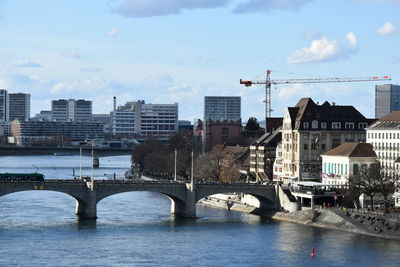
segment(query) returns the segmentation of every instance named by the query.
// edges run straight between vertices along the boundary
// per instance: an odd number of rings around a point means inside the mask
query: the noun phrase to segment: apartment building
[[[265,181],[273,179],[273,166],[275,161],[278,143],[281,142],[282,136],[280,127],[271,133],[266,133],[263,135],[252,144],[250,146],[250,173],[255,176],[257,181]]]
[[[366,142],[366,133],[365,128],[369,125],[369,120],[364,117],[359,111],[352,106],[340,106],[326,101],[322,104],[315,103],[311,98],[303,98],[293,107],[288,107],[285,112],[283,123],[282,137],[283,157],[283,180],[287,183],[301,176],[303,180],[320,180],[321,174],[321,157],[320,155],[344,143],[351,142]]]
[[[367,128],[367,142],[372,144],[377,154],[378,160],[382,169],[390,171],[394,171],[399,172],[398,165],[395,164],[395,162],[400,156],[400,111],[393,111],[378,120]]]
[[[30,108],[31,96],[30,94],[20,93],[10,93],[9,95],[8,93],[9,103],[9,107],[8,105],[9,113],[9,119],[10,121],[17,120],[24,121],[30,118]]]
[[[0,122],[4,122],[9,120],[9,111],[8,107],[9,103],[7,91],[8,90],[0,89]]]
[[[204,101],[204,121],[210,120],[214,121],[225,122],[223,121],[232,122],[236,122],[241,120],[241,96],[205,96]]]
[[[111,122],[111,131],[113,136],[131,136],[135,135],[147,137],[151,136],[156,138],[167,139],[178,130],[178,104],[146,104],[145,101],[138,101],[134,102],[128,102],[124,105],[114,109],[110,114]]]
[[[59,121],[88,121],[92,119],[92,101],[69,99],[70,100],[62,99],[57,100],[53,100],[52,103],[51,108],[52,120]]]

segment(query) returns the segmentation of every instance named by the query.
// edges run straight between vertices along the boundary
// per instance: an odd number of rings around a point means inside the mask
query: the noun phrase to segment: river
[[[161,194],[149,192],[135,192],[118,194],[102,200],[98,205],[98,220],[79,221],[74,214],[75,200],[71,197],[62,193],[47,191],[26,191],[0,197],[0,265],[37,266],[62,266],[83,265],[108,266],[276,266],[398,266],[400,261],[400,242],[359,235],[340,231],[314,228],[285,222],[278,222],[252,215],[231,211],[221,210],[198,205],[198,219],[181,219],[170,216],[170,201]],[[47,178],[72,179],[73,169],[78,176],[80,163],[79,156],[27,156],[25,157],[0,157],[0,172],[39,172],[45,174]],[[105,179],[122,175],[126,169],[130,167],[129,156],[100,158],[101,167],[95,170],[96,179]],[[91,159],[85,156],[82,161],[82,175],[91,175]],[[317,255],[313,258],[309,256],[313,246]]]

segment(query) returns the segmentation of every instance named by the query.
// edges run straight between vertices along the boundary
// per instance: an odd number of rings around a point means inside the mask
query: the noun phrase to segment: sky
[[[113,96],[117,96],[117,106],[129,101],[144,100],[148,103],[179,103],[179,120],[192,120],[203,117],[204,96],[242,96],[242,121],[252,117],[262,120],[265,116],[265,89],[262,85],[250,87],[239,85],[239,79],[263,80],[267,69],[272,70],[271,79],[390,76],[393,84],[400,84],[400,0],[144,0],[0,0],[0,87],[11,93],[22,92],[31,94],[31,116],[43,110],[50,110],[52,99],[69,98],[93,100],[93,113],[109,113],[112,109]],[[340,105],[354,105],[365,117],[374,117],[374,103],[375,85],[386,82],[362,82],[352,83],[277,85],[272,87],[272,116],[282,117],[287,106],[294,106],[301,97],[311,97],[316,102],[330,101]]]

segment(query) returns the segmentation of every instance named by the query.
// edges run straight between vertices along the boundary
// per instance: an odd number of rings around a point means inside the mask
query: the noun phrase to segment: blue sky
[[[32,94],[31,115],[50,108],[51,100],[61,98],[81,98],[92,100],[94,113],[108,113],[112,108],[112,97],[116,95],[119,106],[127,101],[144,100],[148,103],[179,103],[179,119],[202,118],[204,95],[242,95],[242,117],[245,121],[252,115],[262,120],[264,116],[264,86],[246,87],[239,85],[239,79],[262,79],[267,68],[273,70],[271,79],[330,77],[361,77],[390,75],[394,84],[399,84],[400,50],[400,0],[146,0],[57,0],[0,0],[0,87],[12,92],[27,92]],[[332,101],[344,105],[354,105],[367,117],[374,117],[374,82],[353,83],[281,85],[273,87],[272,102],[273,116],[282,116],[286,106],[294,106],[301,97],[311,97],[316,101]]]

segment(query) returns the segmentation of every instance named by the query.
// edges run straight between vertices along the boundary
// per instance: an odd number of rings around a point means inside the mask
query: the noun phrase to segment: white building
[[[362,170],[367,170],[373,164],[377,164],[377,158],[375,153],[371,144],[367,143],[345,143],[321,155],[322,159],[322,184],[340,185],[344,185],[348,184],[349,177],[352,175],[356,175]]]
[[[124,106],[120,106],[112,111],[110,115],[111,119],[111,132],[113,136],[131,136],[136,135],[146,137],[152,136],[158,138],[167,139],[178,130],[178,104],[147,104],[143,101],[138,101],[136,102],[127,102]]]
[[[282,153],[283,151],[282,146],[282,142],[279,142],[276,148],[276,157],[273,166],[273,181],[277,181],[279,182],[283,181],[281,179],[283,176],[283,166],[282,161],[283,163]]]
[[[384,116],[367,128],[367,142],[373,145],[374,149],[377,153],[378,160],[380,164],[382,169],[391,171],[395,170],[399,173],[398,164],[396,168],[395,162],[400,156],[400,111],[394,111]]]
[[[367,142],[371,143],[376,151],[378,160],[382,169],[385,171],[392,172],[396,175],[400,175],[400,111],[394,111],[384,116],[367,128]],[[395,199],[395,206],[400,208],[400,193],[398,190],[393,196]]]

